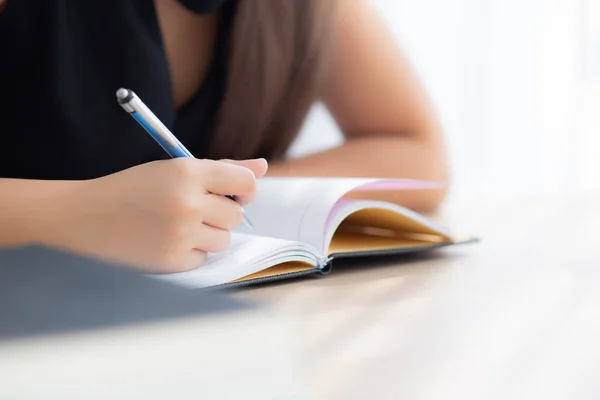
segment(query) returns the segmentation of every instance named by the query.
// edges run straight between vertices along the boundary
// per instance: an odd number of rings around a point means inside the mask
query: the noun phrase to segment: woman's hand
[[[174,160],[152,162],[101,178],[74,183],[60,208],[60,215],[53,226],[46,229],[50,234],[45,241],[47,245],[140,268],[148,272],[163,273],[184,271],[199,267],[206,258],[206,253],[225,250],[229,245],[231,229],[237,226],[242,220],[242,205],[253,200],[256,190],[256,180],[264,175],[268,164],[263,160],[253,160],[237,162],[190,159],[172,159]],[[220,195],[233,195],[240,199],[238,203]]]

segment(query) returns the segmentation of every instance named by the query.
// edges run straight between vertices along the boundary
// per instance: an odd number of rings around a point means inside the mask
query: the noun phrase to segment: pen
[[[131,89],[119,88],[116,93],[117,101],[125,111],[129,113],[172,158],[195,158],[185,147],[154,114]],[[252,226],[242,209],[243,215],[243,224],[251,228]],[[226,194],[225,197],[235,201],[234,197]]]

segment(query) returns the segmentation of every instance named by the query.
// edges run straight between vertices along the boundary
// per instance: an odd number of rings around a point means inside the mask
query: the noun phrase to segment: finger
[[[197,233],[194,239],[195,243],[194,247],[195,249],[210,253],[215,253],[227,250],[229,246],[231,238],[230,231],[216,228],[203,224],[199,228]]]
[[[253,202],[256,196],[256,193],[250,195],[237,196],[233,196],[233,201],[234,201],[241,206],[244,206]]]
[[[256,192],[253,193],[248,195],[243,195],[233,196],[233,201],[234,201],[241,206],[244,206],[253,202],[256,196]]]
[[[202,250],[196,249],[192,249],[186,256],[183,262],[179,271],[172,271],[175,272],[183,272],[193,270],[200,267],[205,263],[207,256],[207,252]]]
[[[261,178],[265,175],[268,168],[267,162],[265,159],[245,160],[239,161],[224,159],[222,162],[243,166],[252,170],[254,174],[257,179]],[[234,196],[234,200],[243,206],[250,203],[254,201],[256,194],[257,193],[253,193],[248,195]]]
[[[266,160],[262,158],[258,159],[246,160],[239,160],[241,161],[227,159],[219,160],[222,162],[228,163],[241,166],[250,169],[254,174],[257,179],[262,178],[266,173],[268,169],[268,164]]]
[[[235,228],[241,223],[243,216],[242,210],[240,205],[234,201],[228,198],[218,195],[210,194],[203,196],[202,202],[202,211],[203,223],[209,226],[220,229],[229,230]]]
[[[203,160],[201,172],[203,179],[205,189],[211,193],[223,195],[250,196],[254,194],[256,190],[256,179],[252,170],[242,166],[230,163],[208,160]]]
[[[186,251],[174,257],[167,257],[156,263],[152,263],[150,270],[147,272],[158,274],[168,274],[189,271],[198,268],[205,262],[207,255],[205,251],[195,249],[188,247]]]

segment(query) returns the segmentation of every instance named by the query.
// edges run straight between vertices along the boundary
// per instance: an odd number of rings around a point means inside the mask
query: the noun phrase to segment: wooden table
[[[293,317],[300,356],[300,374],[309,398],[326,399],[568,399],[600,397],[600,305],[600,198],[550,198],[462,205],[442,215],[450,226],[481,236],[481,243],[405,260],[381,260],[364,265],[340,265],[327,277],[245,290],[236,294],[239,298],[263,301]]]

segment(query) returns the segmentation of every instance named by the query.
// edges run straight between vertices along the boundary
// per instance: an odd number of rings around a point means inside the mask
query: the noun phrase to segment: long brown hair
[[[228,58],[228,74],[224,96],[215,121],[214,133],[208,147],[210,158],[216,159],[225,158],[243,159],[253,157],[264,157],[270,160],[281,158],[300,130],[304,120],[318,94],[319,84],[323,76],[332,40],[334,6],[335,0],[238,0]]]

